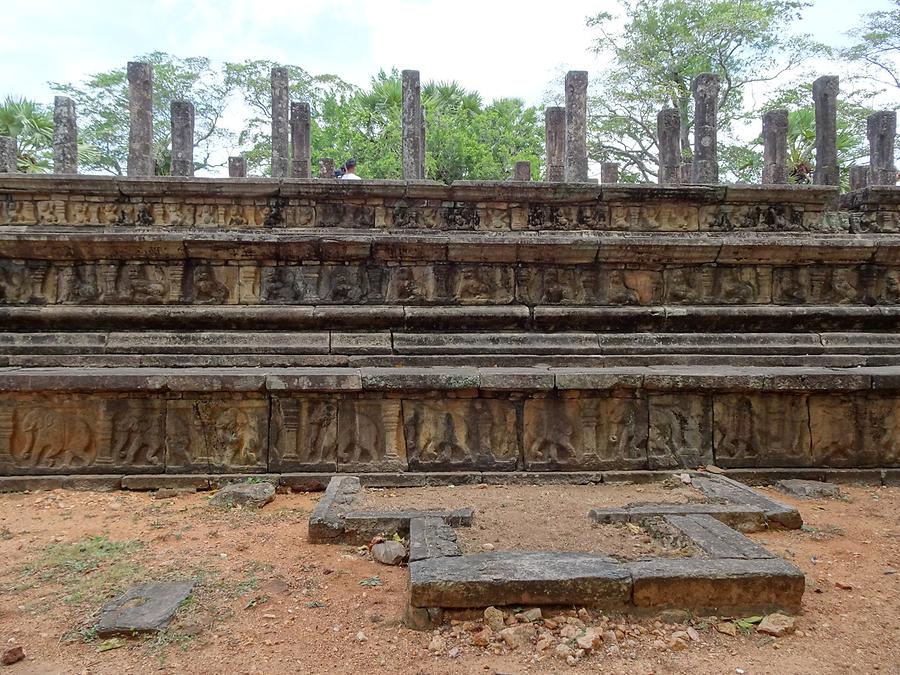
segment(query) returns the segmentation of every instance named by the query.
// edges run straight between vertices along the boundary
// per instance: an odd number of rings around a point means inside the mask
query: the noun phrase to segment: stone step
[[[147,331],[61,332],[0,333],[0,354],[186,354],[389,355],[554,355],[711,354],[751,355],[882,354],[900,354],[900,333],[746,333],[738,335],[727,333],[562,333],[514,332],[469,333],[345,332],[196,331],[192,332]]]
[[[900,305],[869,306],[865,305],[661,305],[657,306],[461,305],[454,306],[364,305],[279,306],[265,305],[133,305],[0,305],[0,325],[11,331],[118,331],[125,325],[131,330],[148,330],[357,331],[520,331],[539,332],[582,331],[611,333],[636,332],[783,332],[788,333],[897,331],[900,327]]]

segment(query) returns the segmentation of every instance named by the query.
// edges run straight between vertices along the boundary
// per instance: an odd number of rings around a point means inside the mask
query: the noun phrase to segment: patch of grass
[[[129,559],[131,555],[142,548],[143,543],[136,540],[114,542],[103,536],[86,538],[69,544],[60,543],[48,546],[38,558],[24,565],[21,569],[23,581],[31,587],[47,584],[60,584],[64,589],[62,596],[67,603],[78,605],[101,598],[108,597],[123,590],[125,586],[141,574],[141,567]]]

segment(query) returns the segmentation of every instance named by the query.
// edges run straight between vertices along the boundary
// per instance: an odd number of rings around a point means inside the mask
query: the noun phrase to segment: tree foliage
[[[594,161],[619,161],[624,176],[648,182],[655,179],[658,150],[656,146],[656,113],[663,107],[676,107],[682,119],[681,146],[685,159],[691,156],[690,136],[693,126],[692,79],[702,72],[714,72],[720,76],[718,123],[724,138],[742,112],[744,94],[749,84],[769,82],[794,68],[818,48],[808,38],[791,34],[788,30],[806,4],[799,0],[623,0],[624,26],[616,30],[616,17],[605,11],[588,19],[588,25],[598,33],[592,49],[600,56],[612,58],[608,69],[601,75],[598,95],[591,98],[591,126],[590,155]]]
[[[53,121],[52,114],[44,107],[28,99],[7,97],[0,108],[0,136],[16,137],[17,145],[17,170],[27,173],[44,173],[52,170],[52,153]]]
[[[886,83],[892,88],[900,89],[900,0],[893,0],[893,7],[889,10],[866,14],[861,25],[848,34],[857,41],[842,53],[844,57],[864,66],[862,77],[881,83]],[[900,91],[895,91],[894,94],[900,94]]]

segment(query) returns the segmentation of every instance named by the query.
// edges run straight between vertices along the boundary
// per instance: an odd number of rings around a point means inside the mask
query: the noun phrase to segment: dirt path
[[[11,673],[334,673],[337,665],[342,673],[521,673],[576,672],[666,673],[900,673],[900,488],[845,488],[846,500],[797,502],[809,527],[804,532],[771,532],[752,536],[804,569],[809,581],[796,635],[775,639],[750,632],[730,638],[700,620],[692,625],[700,639],[678,653],[658,647],[687,626],[611,620],[621,628],[619,656],[591,655],[572,667],[551,653],[475,647],[466,629],[448,626],[442,633],[440,653],[428,652],[435,634],[410,632],[400,624],[407,571],[378,565],[351,547],[307,545],[306,520],[319,495],[280,495],[260,512],[209,510],[205,494],[155,501],[148,494],[63,492],[0,495],[0,640],[4,649],[18,643],[26,649],[26,659],[1,671]],[[194,599],[183,608],[170,629],[158,637],[125,640],[119,648],[97,651],[105,643],[90,632],[97,608],[123,588],[138,580],[195,577],[201,580]]]

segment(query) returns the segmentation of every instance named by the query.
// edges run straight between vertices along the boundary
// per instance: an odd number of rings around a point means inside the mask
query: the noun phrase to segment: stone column
[[[153,67],[150,63],[129,62],[127,66],[127,76],[129,87],[129,108],[130,116],[129,139],[129,151],[127,165],[127,176],[150,176],[154,175],[153,142],[153,120],[152,97]]]
[[[692,181],[693,165],[691,161],[686,161],[681,164],[680,170],[681,180],[681,184],[688,184]]]
[[[859,165],[850,167],[849,180],[850,185],[849,186],[850,191],[860,190],[867,187],[869,178],[869,167],[864,165],[860,166]]]
[[[56,96],[54,100],[53,166],[53,172],[59,174],[78,174],[78,167],[77,134],[76,117],[74,103],[70,98],[62,96]]]
[[[788,183],[787,166],[787,150],[788,112],[782,108],[764,113],[762,120],[762,131],[764,150],[762,178],[762,184],[784,184]]]
[[[420,85],[420,72],[413,70],[403,70],[402,75],[402,162],[403,178],[409,180],[420,179],[424,178],[423,166],[424,150],[423,145],[424,135]]]
[[[246,159],[242,156],[230,156],[228,160],[229,177],[236,178],[241,178],[246,177]]]
[[[569,71],[565,78],[565,109],[566,113],[565,148],[565,181],[570,182],[586,182],[588,177],[587,142],[587,97],[588,75],[587,71]]]
[[[17,154],[16,142],[14,138],[6,136],[0,136],[0,173],[13,173],[17,172],[17,162],[16,158]]]
[[[271,173],[272,177],[281,178],[288,176],[289,162],[289,87],[288,70],[284,67],[276,67],[271,69],[271,101],[272,129],[271,140],[272,146]]]
[[[839,185],[839,171],[837,163],[837,155],[836,142],[837,132],[836,103],[839,90],[839,79],[835,76],[823,76],[813,82],[813,96],[815,108],[815,132],[816,164],[814,174],[814,183],[820,185]]]
[[[702,73],[693,79],[692,86],[694,101],[694,154],[692,160],[692,182],[699,184],[718,184],[717,141],[717,99],[719,88],[719,75],[712,73]]]
[[[515,163],[514,178],[515,181],[531,181],[531,161],[518,161]]]
[[[657,139],[659,152],[658,183],[662,185],[676,185],[681,184],[681,165],[682,161],[680,145],[681,129],[681,119],[679,111],[674,108],[664,108],[657,113]]]
[[[310,107],[307,102],[292,102],[290,124],[292,157],[291,168],[291,176],[295,178],[311,178],[311,132]]]
[[[171,102],[171,139],[172,147],[171,176],[184,176],[189,177],[194,175],[193,151],[194,147],[194,126],[195,114],[194,105],[187,101],[177,100]]]
[[[606,162],[601,164],[601,184],[614,184],[619,182],[619,164],[614,162]]]
[[[566,116],[565,107],[546,107],[545,112],[545,143],[546,163],[545,180],[551,182],[561,182],[565,180]]]
[[[870,149],[870,158],[868,178],[868,185],[895,185],[897,181],[897,170],[894,164],[894,147],[897,123],[897,116],[895,111],[881,111],[871,114],[867,119],[867,133]]]
[[[320,158],[318,161],[318,177],[321,179],[329,178],[334,179],[334,174],[335,166],[333,158]]]

